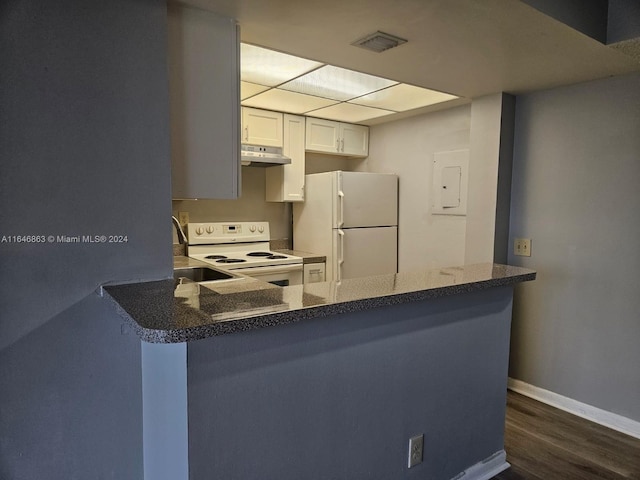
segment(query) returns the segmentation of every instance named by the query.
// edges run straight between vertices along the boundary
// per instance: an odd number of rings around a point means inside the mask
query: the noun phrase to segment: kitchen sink
[[[204,282],[220,280],[227,280],[237,278],[237,276],[211,268],[205,267],[188,267],[184,268],[180,268],[174,269],[174,280],[177,282],[184,278],[196,282]]]

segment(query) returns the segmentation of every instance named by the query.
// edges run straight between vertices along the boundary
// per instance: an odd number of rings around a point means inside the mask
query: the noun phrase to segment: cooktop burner
[[[215,263],[242,263],[247,261],[243,259],[229,258],[223,258],[215,261],[217,262]]]
[[[275,259],[285,259],[288,257],[284,255],[275,254],[271,252],[263,251],[257,251],[255,252],[251,252],[246,254],[246,256],[251,257],[258,257],[266,259],[274,260]]]
[[[209,255],[204,258],[211,259],[219,260],[222,259],[226,259],[227,257],[223,255]]]

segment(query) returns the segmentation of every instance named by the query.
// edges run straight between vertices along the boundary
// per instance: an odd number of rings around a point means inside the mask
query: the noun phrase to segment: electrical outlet
[[[527,257],[531,256],[531,239],[525,238],[516,238],[514,242],[514,254],[518,256],[527,256]]]
[[[189,212],[179,212],[178,217],[179,222],[182,227],[185,227],[189,222]]]
[[[410,438],[409,443],[408,468],[411,468],[423,462],[423,455],[424,435],[422,434],[417,436]]]

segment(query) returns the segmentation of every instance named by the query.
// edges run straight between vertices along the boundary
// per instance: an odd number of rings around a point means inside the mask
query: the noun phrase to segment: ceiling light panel
[[[307,113],[309,116],[332,120],[348,122],[349,123],[356,123],[396,113],[391,111],[374,108],[347,103],[341,103]]]
[[[269,89],[269,87],[248,82],[241,81],[240,90],[240,96],[241,100],[243,100],[250,97]]]
[[[415,86],[404,84],[399,84],[352,100],[350,103],[391,110],[399,112],[422,107],[454,99],[459,97]]]
[[[357,97],[397,84],[398,82],[329,65],[324,66],[280,86],[283,89],[332,99],[340,101],[345,101]]]
[[[242,102],[242,105],[270,110],[282,111],[287,113],[300,114],[335,104],[337,101],[278,89],[271,89],[268,91],[252,97],[247,100]]]
[[[321,63],[247,44],[241,43],[241,80],[244,81],[267,86],[276,86],[297,77],[322,65]]]

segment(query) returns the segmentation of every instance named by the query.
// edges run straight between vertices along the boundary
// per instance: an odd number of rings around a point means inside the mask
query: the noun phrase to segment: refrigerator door
[[[332,260],[333,279],[327,276],[327,280],[333,280],[338,281],[344,279],[375,275],[397,273],[397,227],[381,227],[346,229],[334,229],[334,253]]]
[[[398,197],[398,176],[391,174],[383,174],[356,172],[346,172],[340,171],[335,173],[335,199],[334,228],[369,227],[397,225]]]

